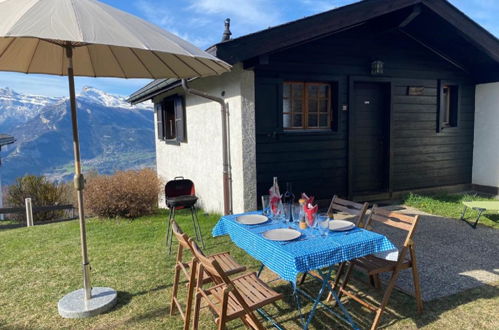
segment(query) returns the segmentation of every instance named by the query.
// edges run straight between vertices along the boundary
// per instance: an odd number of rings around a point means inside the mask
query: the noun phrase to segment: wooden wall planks
[[[328,81],[338,83],[338,99],[335,106],[347,105],[349,101],[349,81],[356,76],[370,76],[370,62],[380,58],[385,64],[385,79],[392,84],[392,135],[391,145],[392,161],[390,191],[397,191],[421,188],[470,183],[473,145],[474,99],[475,84],[468,75],[396,30],[370,33],[367,26],[322,39],[269,56],[269,65],[255,65],[256,116],[257,190],[259,195],[266,193],[271,185],[273,176],[278,176],[283,188],[285,182],[292,182],[295,195],[303,191],[321,198],[329,198],[336,193],[344,196],[348,194],[348,112],[338,110],[338,131],[286,133],[282,131],[282,93],[282,81],[289,80]],[[460,83],[459,127],[445,129],[437,134],[438,80],[453,80]],[[407,91],[409,86],[425,87],[422,96],[408,96]],[[350,104],[349,111],[355,111]]]

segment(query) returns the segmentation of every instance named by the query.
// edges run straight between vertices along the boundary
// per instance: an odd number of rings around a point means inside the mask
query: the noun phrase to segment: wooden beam
[[[410,24],[412,21],[420,15],[422,11],[421,6],[422,5],[418,4],[413,7],[413,11],[399,24],[399,28],[403,28]]]
[[[465,68],[465,66],[452,59],[433,47],[406,31],[402,29],[398,30],[405,35],[418,43],[429,50],[443,59],[448,62],[460,69],[467,74],[471,74],[469,70]]]

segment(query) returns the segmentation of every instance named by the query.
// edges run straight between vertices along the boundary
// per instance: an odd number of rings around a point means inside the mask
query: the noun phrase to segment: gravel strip
[[[408,214],[420,214],[420,220],[414,238],[416,249],[416,254],[421,283],[423,300],[427,301],[461,292],[468,289],[495,282],[499,282],[499,230],[479,225],[477,229],[473,229],[463,221],[435,216],[427,214],[413,208],[398,205],[385,207],[385,208]],[[400,246],[405,236],[405,232],[382,225],[376,225],[375,230],[385,234],[395,245]],[[409,293],[413,292],[412,274],[410,270],[405,270],[400,274],[397,285],[403,290]]]

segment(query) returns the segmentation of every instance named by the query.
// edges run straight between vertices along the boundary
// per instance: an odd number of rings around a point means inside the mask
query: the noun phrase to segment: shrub
[[[121,171],[109,176],[99,175],[88,178],[85,191],[85,198],[86,208],[92,213],[100,217],[114,218],[117,217],[134,218],[152,213],[157,206],[160,187],[160,182],[155,172],[150,169]]]
[[[71,195],[70,188],[65,184],[53,183],[43,176],[28,175],[17,179],[15,183],[8,187],[6,199],[7,204],[11,207],[25,207],[25,198],[31,198],[33,207],[40,206],[50,206],[66,204],[70,203]],[[64,215],[64,211],[49,211],[45,212],[33,212],[33,221],[47,221],[60,218]],[[20,222],[26,221],[25,214],[14,214],[11,218]]]

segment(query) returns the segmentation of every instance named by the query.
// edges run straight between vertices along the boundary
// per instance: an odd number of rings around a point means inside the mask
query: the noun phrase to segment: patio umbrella
[[[137,78],[185,78],[206,76],[224,73],[230,70],[229,65],[176,36],[136,17],[94,0],[0,0],[0,71],[11,71],[27,73],[36,73],[68,76],[73,135],[75,170],[74,179],[78,200],[83,271],[83,288],[67,295],[59,301],[59,313],[65,317],[83,317],[95,315],[110,308],[116,300],[116,292],[109,288],[90,288],[90,266],[87,252],[85,222],[83,208],[83,198],[84,180],[81,170],[74,76]]]

